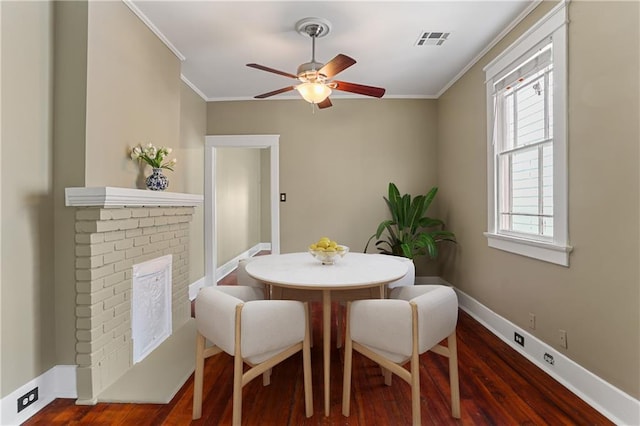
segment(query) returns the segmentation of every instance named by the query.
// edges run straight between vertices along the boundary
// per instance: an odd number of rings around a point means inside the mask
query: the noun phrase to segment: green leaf
[[[432,187],[430,191],[426,194],[425,211],[428,209],[436,195],[438,191],[438,187]]]
[[[412,234],[416,232],[417,229],[420,225],[420,220],[424,212],[424,207],[425,199],[423,196],[419,196],[414,199],[411,207],[407,224],[410,229]]]
[[[442,231],[434,231],[430,233],[430,235],[434,240],[439,241],[446,240],[455,242],[455,236],[452,232],[448,231],[440,230]]]
[[[436,258],[438,253],[436,242],[429,234],[422,233],[417,243],[419,246],[425,248],[432,259]]]
[[[445,225],[444,224],[442,220],[438,219],[434,219],[427,217],[422,217],[420,220],[420,227],[425,228],[441,227]]]
[[[400,197],[399,191],[397,187],[394,183],[390,183],[388,189],[388,200],[393,203],[392,204],[396,205],[397,201]]]
[[[389,229],[391,224],[395,223],[394,221],[390,220],[385,220],[379,224],[375,235],[377,237],[375,238],[380,238],[385,229]]]

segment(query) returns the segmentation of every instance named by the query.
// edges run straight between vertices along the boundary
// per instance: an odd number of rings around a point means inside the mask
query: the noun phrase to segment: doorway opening
[[[205,264],[206,286],[212,286],[217,284],[218,258],[219,250],[216,229],[220,226],[217,202],[216,185],[216,160],[224,148],[253,148],[269,151],[269,196],[271,253],[278,254],[280,250],[279,211],[279,135],[214,135],[206,136],[205,155],[205,198],[204,202],[205,218]]]

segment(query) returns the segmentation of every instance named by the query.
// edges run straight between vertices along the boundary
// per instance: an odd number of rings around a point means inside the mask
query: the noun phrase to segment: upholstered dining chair
[[[347,326],[346,330],[343,390],[343,415],[349,417],[350,411],[351,374],[353,349],[377,363],[383,368],[385,384],[391,385],[391,373],[396,374],[411,386],[412,404],[412,424],[417,426],[421,425],[420,400],[420,380],[419,355],[429,350],[449,358],[449,370],[452,416],[460,419],[460,399],[459,392],[456,329],[458,313],[458,302],[454,290],[448,286],[430,285],[419,285],[407,287],[398,287],[392,290],[389,299],[363,300],[349,302],[347,306]],[[410,361],[410,371],[402,366]],[[440,345],[447,338],[447,346]]]
[[[261,282],[255,279],[248,274],[246,270],[246,265],[255,258],[252,257],[239,260],[236,272],[237,285],[242,286],[248,286],[263,289],[264,294],[266,299],[270,298],[270,292],[268,286]]]
[[[202,411],[204,360],[209,357],[224,352],[234,357],[234,364],[232,425],[237,426],[241,425],[242,387],[260,375],[263,375],[263,385],[269,385],[271,368],[298,352],[302,350],[306,416],[311,417],[313,413],[310,350],[308,330],[308,305],[298,301],[264,300],[263,289],[247,286],[218,286],[202,288],[195,299],[195,319],[197,328],[196,345],[196,359],[192,419],[200,419]],[[206,347],[207,340],[214,344],[210,347]],[[244,363],[251,367],[244,372]]]
[[[361,289],[342,292],[337,296],[341,298],[337,311],[336,316],[337,333],[336,334],[336,348],[341,348],[343,339],[344,320],[343,309],[347,301],[352,300],[376,298],[381,297],[377,288],[369,288],[367,289]],[[389,292],[396,287],[411,286],[415,285],[415,265],[412,259],[401,257],[396,257],[400,262],[405,262],[408,268],[406,274],[399,279],[387,284],[385,297],[388,297]],[[390,256],[383,254],[371,254],[371,256]]]

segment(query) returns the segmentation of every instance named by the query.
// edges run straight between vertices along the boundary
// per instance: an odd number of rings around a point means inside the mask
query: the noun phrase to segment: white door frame
[[[215,232],[217,221],[215,183],[215,161],[217,148],[268,148],[270,152],[270,198],[271,220],[271,253],[280,254],[279,179],[279,135],[208,135],[205,139],[205,189],[204,210],[205,218],[204,222],[205,242],[205,262],[206,286],[216,285],[217,253],[217,242]]]

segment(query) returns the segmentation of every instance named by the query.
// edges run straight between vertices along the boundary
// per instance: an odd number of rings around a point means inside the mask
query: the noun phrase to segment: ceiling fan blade
[[[385,89],[377,87],[363,85],[359,84],[340,81],[333,81],[334,89],[369,96],[380,98],[385,94]]]
[[[262,99],[273,96],[279,94],[294,90],[296,86],[290,86],[288,87],[282,88],[274,91],[254,96],[254,98],[258,99]]]
[[[339,54],[331,60],[322,67],[319,71],[320,74],[324,74],[327,78],[331,78],[356,63],[354,59],[342,54]]]
[[[282,71],[271,68],[261,65],[253,63],[248,63],[250,64],[246,64],[246,66],[257,69],[273,73],[287,77],[295,79],[299,78],[295,75]]]
[[[317,104],[318,108],[321,109],[327,108],[332,106],[332,104],[328,96],[325,100]]]

